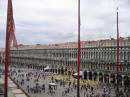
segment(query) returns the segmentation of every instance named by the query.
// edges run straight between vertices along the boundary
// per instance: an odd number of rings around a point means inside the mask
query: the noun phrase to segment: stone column
[[[124,76],[126,75],[121,75],[122,77],[122,86],[124,86]]]
[[[94,82],[94,72],[92,72],[92,79]]]
[[[111,83],[111,79],[110,75],[112,74],[108,74],[109,82],[110,83]]]
[[[103,84],[104,82],[104,73],[102,73],[103,75]]]
[[[98,79],[97,80],[99,83],[99,72],[97,72]]]

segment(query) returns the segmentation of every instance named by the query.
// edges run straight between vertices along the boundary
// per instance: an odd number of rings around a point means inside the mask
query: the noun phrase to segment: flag
[[[11,47],[11,43],[13,42],[13,45],[12,46],[17,48],[18,46],[17,45],[17,41],[14,33],[15,31],[15,25],[13,17],[13,13],[12,2],[11,0],[8,1],[8,6],[7,19],[7,26],[8,32],[7,32],[9,36],[9,47]]]

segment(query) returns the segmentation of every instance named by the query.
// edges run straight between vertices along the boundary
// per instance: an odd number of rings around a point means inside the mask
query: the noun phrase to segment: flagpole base
[[[80,89],[79,80],[77,80],[77,97],[80,97]]]
[[[4,92],[4,97],[8,97],[7,91]]]

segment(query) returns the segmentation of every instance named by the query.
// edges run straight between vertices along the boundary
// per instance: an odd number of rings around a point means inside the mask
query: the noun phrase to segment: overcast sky
[[[59,43],[71,41],[77,41],[77,18],[78,0],[12,0],[13,2],[14,17],[16,29],[15,33],[17,38],[18,44],[46,44]],[[121,37],[125,37],[130,36],[130,0],[81,0],[81,40],[88,40],[107,39],[111,37],[116,38],[116,7],[119,6],[119,29],[120,35]],[[7,0],[0,0],[0,47],[4,47],[5,45],[6,22],[7,6]]]

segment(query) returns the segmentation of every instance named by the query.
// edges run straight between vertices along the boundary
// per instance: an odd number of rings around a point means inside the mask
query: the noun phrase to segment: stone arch
[[[67,68],[64,69],[64,74],[67,75]]]
[[[98,77],[97,73],[95,72],[94,71],[93,78],[94,76],[94,81],[96,81]]]
[[[87,71],[84,71],[84,79],[87,80]]]
[[[109,83],[109,75],[108,74],[104,74],[104,81],[105,83]]]
[[[101,73],[99,73],[99,81],[103,82],[103,74]]]
[[[65,69],[61,68],[61,74],[64,74],[64,70]]]
[[[44,70],[42,68],[42,64],[40,67],[40,70]],[[32,69],[32,64],[31,67]]]
[[[43,71],[44,69],[44,68],[47,66],[43,65]],[[33,68],[35,66],[33,63]]]
[[[58,69],[58,74],[60,74],[60,69]]]
[[[118,75],[119,86],[120,84],[122,87],[122,81],[123,79],[121,75]]]
[[[92,80],[92,72],[89,72],[89,80]]]
[[[110,76],[110,83],[113,83],[114,85],[115,81],[115,76],[116,75],[112,74]]]
[[[50,72],[53,72],[53,69],[51,67]]]
[[[127,87],[129,86],[130,82],[130,80],[128,76],[124,76],[124,86]]]
[[[53,67],[53,72],[54,74],[55,70]]]
[[[56,74],[57,72],[58,74],[57,69],[54,70]]]

